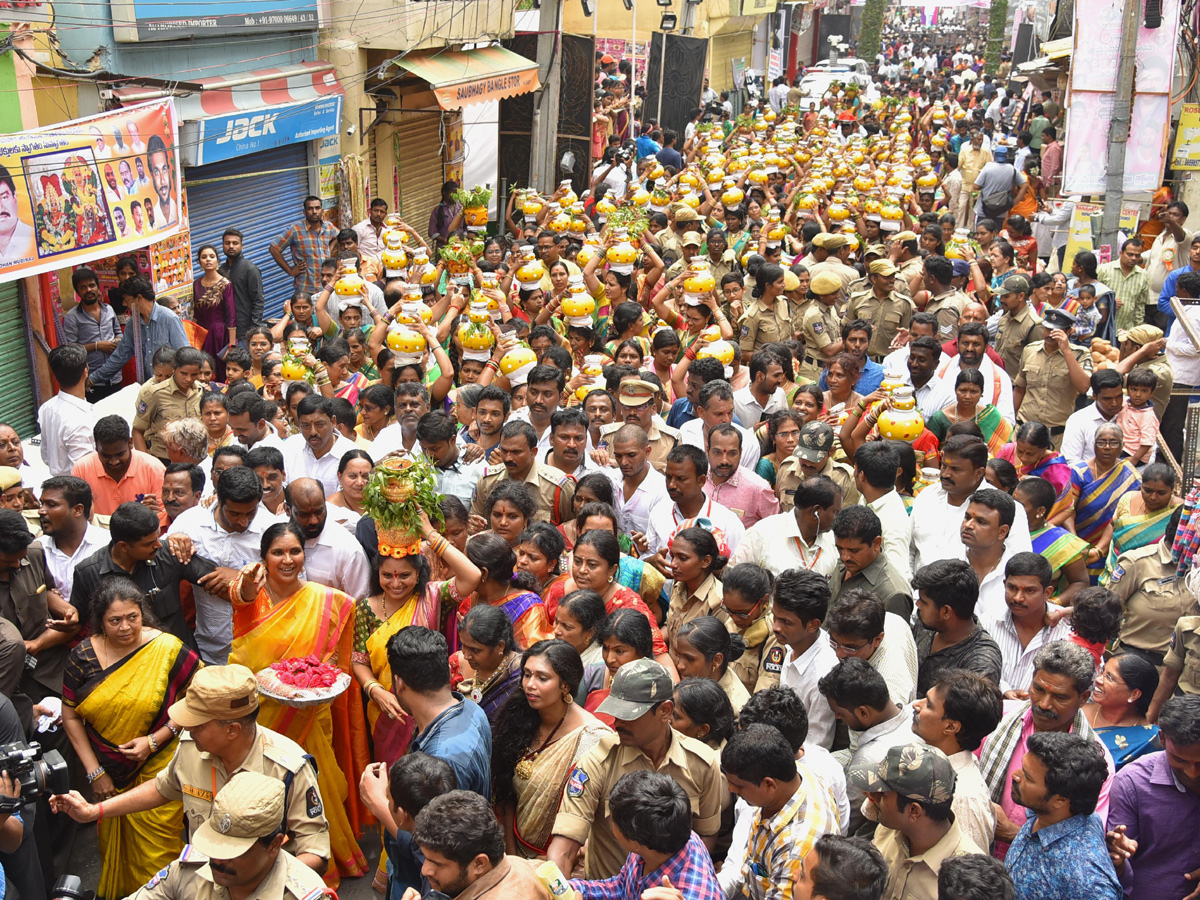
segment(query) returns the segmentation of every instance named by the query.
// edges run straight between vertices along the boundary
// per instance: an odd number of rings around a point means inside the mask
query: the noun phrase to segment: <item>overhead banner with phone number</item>
[[[173,101],[169,97],[34,131],[0,136],[0,283],[136,250],[176,234],[186,222],[186,204],[181,187],[178,153],[178,122]]]

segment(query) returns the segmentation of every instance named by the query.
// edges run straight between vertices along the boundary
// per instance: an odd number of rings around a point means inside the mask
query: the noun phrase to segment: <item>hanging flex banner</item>
[[[0,136],[0,283],[136,250],[176,234],[187,221],[177,153],[178,125],[173,100],[166,98],[34,131]]]

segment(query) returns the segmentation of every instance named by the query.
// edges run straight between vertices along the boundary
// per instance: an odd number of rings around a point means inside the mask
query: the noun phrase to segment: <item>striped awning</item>
[[[540,86],[537,63],[501,46],[496,45],[463,51],[438,51],[414,52],[392,60],[392,64],[428,82],[434,90],[439,106],[445,110],[455,110],[469,104],[515,96],[537,90]]]
[[[343,93],[334,71],[334,66],[325,62],[303,62],[292,66],[248,71],[221,76],[194,79],[193,84],[200,86],[200,90],[175,95],[180,120],[193,121],[210,117],[303,102]],[[113,90],[114,97],[124,105],[170,95],[171,91],[165,89],[129,86]]]

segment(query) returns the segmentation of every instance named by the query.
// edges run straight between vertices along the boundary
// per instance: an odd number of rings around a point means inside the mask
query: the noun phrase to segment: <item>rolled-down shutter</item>
[[[430,213],[440,201],[441,186],[444,182],[444,162],[441,131],[441,114],[434,112],[408,113],[398,123],[392,137],[394,142],[393,159],[399,168],[401,214],[410,225],[427,238]]]
[[[22,439],[36,433],[36,410],[29,356],[33,341],[28,332],[18,281],[0,284],[0,385],[4,386],[0,394],[0,420],[16,429]]]
[[[310,192],[308,143],[289,145],[215,164],[185,169],[189,214],[190,238],[194,256],[200,245],[211,244],[220,249],[224,230],[231,225],[244,233],[244,253],[262,271],[264,291],[264,313],[267,318],[281,315],[283,302],[292,296],[294,281],[275,263],[268,248],[293,224],[303,219],[303,200]]]
[[[734,89],[732,61],[743,57],[746,62],[746,68],[750,68],[753,49],[754,31],[747,30],[730,34],[719,34],[710,38],[709,63],[709,79],[711,88],[719,92]]]

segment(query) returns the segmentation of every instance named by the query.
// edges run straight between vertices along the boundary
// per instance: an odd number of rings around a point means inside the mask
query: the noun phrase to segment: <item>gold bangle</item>
[[[366,695],[368,700],[372,700],[372,696],[369,691],[375,686],[382,686],[381,683],[376,680],[372,680],[365,686],[364,691]]]

